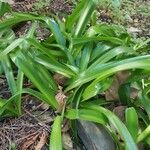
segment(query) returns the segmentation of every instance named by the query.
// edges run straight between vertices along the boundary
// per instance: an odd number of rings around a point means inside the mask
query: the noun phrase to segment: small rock
[[[2,0],[0,1],[5,2],[11,5],[15,3],[14,2],[13,0]]]
[[[134,27],[131,27],[127,29],[129,33],[137,33],[138,32],[139,33],[143,32],[139,29]]]
[[[134,19],[134,23],[138,23],[139,22],[138,19]]]
[[[87,150],[115,150],[116,148],[114,143],[113,140],[109,134],[103,126],[97,125],[91,122],[85,121],[78,121],[78,134],[84,145]]]

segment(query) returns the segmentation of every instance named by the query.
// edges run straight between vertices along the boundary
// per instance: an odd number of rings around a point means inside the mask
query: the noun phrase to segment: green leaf
[[[66,44],[66,42],[63,36],[57,23],[52,19],[48,18],[44,18],[44,20],[48,26],[51,30],[55,37],[58,44],[65,46]]]
[[[135,141],[136,141],[138,133],[138,116],[135,109],[132,107],[128,108],[127,108],[125,112],[126,124],[129,131]]]
[[[83,50],[81,55],[79,67],[81,72],[87,69],[89,61],[90,61],[90,58],[92,50],[92,44],[89,43],[89,44],[85,46]]]
[[[118,91],[119,97],[119,98],[122,104],[125,105],[130,104],[130,98],[131,100],[130,95],[131,91],[130,84],[123,84],[121,85],[120,86]]]
[[[17,92],[20,91],[22,91],[23,85],[24,73],[19,69],[18,68],[18,72],[16,84],[17,88]],[[22,108],[21,101],[22,95],[21,94],[19,95],[18,96],[15,102],[17,106],[19,116],[20,114],[21,116],[21,106]]]
[[[0,2],[0,17],[1,17],[6,13],[11,11],[11,9],[8,3],[2,2]]]
[[[14,93],[18,90],[17,89],[14,76],[13,74],[13,70],[11,66],[10,59],[8,56],[3,57],[3,60],[1,62],[5,73],[5,77],[6,76],[9,88],[12,94],[16,94]]]
[[[123,45],[124,43],[125,42],[121,39],[116,37],[109,37],[105,36],[107,37],[103,36],[98,36],[96,37],[83,37],[73,38],[72,40],[72,44],[75,45],[79,45],[84,44],[90,42],[104,41],[112,43],[118,45]]]
[[[138,150],[138,149],[132,137],[126,127],[120,120],[119,118],[110,111],[102,107],[95,105],[87,105],[87,107],[85,103],[84,105],[84,109],[90,109],[96,111],[97,113],[105,115],[105,117],[109,120],[110,124],[111,124],[116,128],[118,132],[121,136],[123,139],[128,150]]]
[[[91,67],[90,65],[89,69],[95,67],[96,65],[105,63],[109,61],[115,57],[124,53],[127,53],[131,51],[131,48],[123,46],[118,46],[120,47],[116,47],[112,49],[111,49],[100,57],[95,61],[93,62],[95,63],[91,64]]]
[[[80,74],[79,74],[77,78],[72,81],[72,84],[69,85],[66,90],[67,91],[85,83],[90,82],[88,81],[95,80],[88,86],[93,86],[95,85],[102,80],[110,76],[119,71],[130,69],[137,68],[143,69],[150,70],[150,55],[145,55],[147,56],[140,56],[123,60],[115,62],[107,63],[103,64],[99,64],[93,68],[88,69]]]
[[[41,43],[37,40],[33,38],[28,38],[27,41],[30,45],[33,45],[36,49],[41,51],[42,53],[46,54],[49,58],[55,60],[53,59],[57,56],[61,56],[65,57],[65,56],[64,52],[55,50],[50,50],[52,49],[46,48],[46,47],[41,44],[43,43]]]
[[[113,27],[109,25],[105,24],[101,24],[103,25],[98,25],[92,26],[88,29],[87,33],[88,37],[94,36],[98,34],[98,35],[105,36],[113,37],[117,37],[117,36]]]
[[[80,17],[81,13],[82,10],[85,4],[85,1],[83,0],[80,2],[79,2],[75,9],[73,11],[71,15],[67,18],[66,23],[66,28],[69,32],[70,31],[73,29],[73,26],[76,22],[79,17]]]
[[[146,94],[147,93],[142,92],[140,93],[139,94],[139,99],[140,103],[144,106],[144,108],[148,115],[150,121],[150,100]]]
[[[77,37],[81,36],[87,24],[90,19],[92,14],[94,11],[96,7],[97,2],[94,0],[89,0],[85,2],[84,9],[83,7],[81,14],[83,15],[80,15],[80,18],[78,22],[75,30],[75,35],[74,33],[75,37]]]
[[[99,44],[98,42],[96,46],[93,50],[91,56],[90,61],[92,61],[99,58],[100,57],[111,48],[112,48],[112,46],[108,44],[105,44],[101,42]]]
[[[49,99],[46,98],[45,95],[37,91],[27,88],[25,89],[21,89],[21,91],[18,91],[12,96],[7,100],[4,100],[0,98],[0,116],[5,115],[5,116],[8,115],[4,112],[7,110],[7,112],[13,112],[12,113],[12,114],[10,113],[10,116],[18,116],[18,112],[16,112],[16,105],[14,105],[16,100],[18,97],[19,96],[22,94],[27,94],[31,95],[35,97],[43,102],[50,104],[49,103]]]
[[[150,125],[141,133],[140,134],[137,138],[137,141],[138,143],[142,141],[150,135]]]
[[[50,143],[49,150],[62,150],[63,148],[62,149],[62,144],[61,129],[62,120],[61,116],[57,116],[54,121],[52,128],[50,139]]]
[[[41,64],[52,71],[54,71],[63,75],[70,78],[70,77],[75,75],[74,71],[72,70],[68,67],[60,63],[59,62],[49,58],[50,57],[43,56],[45,55],[42,55],[38,56],[34,59],[40,64]]]
[[[113,80],[111,79],[113,78],[108,78],[104,80],[103,80],[95,85],[93,86],[88,86],[83,93],[83,100],[82,101],[88,100],[89,99],[93,97],[102,92],[103,92],[108,89],[111,85]]]
[[[6,28],[10,28],[15,25],[21,22],[27,21],[30,20],[37,20],[35,19],[39,20],[43,20],[41,19],[43,18],[32,15],[24,13],[13,13],[13,17],[11,17],[7,19],[6,19],[2,22],[0,22],[0,31],[4,30]]]
[[[51,105],[53,106],[51,107],[57,108],[58,106],[58,104],[55,98],[55,92],[57,91],[57,87],[54,81],[46,69],[41,66],[41,65],[36,63],[33,59],[34,58],[30,58],[28,55],[24,55],[21,53],[19,53],[15,55],[11,55],[11,57],[14,62],[22,71],[32,82],[36,87],[39,90],[44,94],[47,99],[47,103]]]
[[[4,58],[4,56],[5,56],[19,46],[24,40],[23,38],[18,38],[20,39],[17,39],[11,43],[8,47],[1,52],[0,53],[0,60]]]
[[[107,122],[107,120],[103,114],[99,113],[96,112],[96,111],[88,109],[72,109],[68,111],[67,111],[65,115],[66,118],[67,116],[67,118],[72,120],[79,119],[84,120],[91,121],[105,125]]]

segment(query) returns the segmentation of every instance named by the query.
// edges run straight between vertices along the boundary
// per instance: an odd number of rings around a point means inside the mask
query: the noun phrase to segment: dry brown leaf
[[[34,145],[34,143],[38,137],[40,133],[35,133],[33,134],[32,134],[25,138],[27,140],[22,144],[21,149],[22,150],[27,150],[33,143]]]
[[[123,122],[125,118],[125,112],[126,106],[118,106],[114,108],[113,111]]]
[[[64,133],[62,134],[63,140],[63,144],[65,149],[70,150],[74,149],[73,148],[73,143],[69,134],[70,133]]]
[[[2,0],[2,2],[6,2],[10,4],[14,4],[14,1],[12,0]]]
[[[131,88],[130,98],[135,99],[138,97],[139,90],[135,88]]]
[[[35,147],[35,150],[41,150],[44,145],[46,144],[48,135],[47,134],[47,133],[43,131],[39,136],[40,139]]]
[[[118,72],[114,77],[113,83],[112,84],[110,88],[105,92],[105,96],[106,100],[118,100],[119,98],[118,92],[119,86],[125,82],[129,76],[131,74],[127,71],[120,71],[122,72]]]
[[[59,86],[59,90],[55,97],[59,105],[59,107],[57,111],[60,112],[61,112],[65,104],[67,97],[64,93],[63,94],[62,88],[63,87]]]
[[[60,74],[56,73],[55,75],[54,73],[54,77],[53,75],[54,79],[58,85],[62,86],[66,83],[67,79],[68,78]]]

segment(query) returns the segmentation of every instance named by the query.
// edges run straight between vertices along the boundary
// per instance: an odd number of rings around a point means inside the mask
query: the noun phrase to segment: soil
[[[22,102],[22,108],[23,114],[18,118],[12,118],[8,117],[0,118],[0,149],[3,150],[8,150],[14,147],[18,150],[33,150],[38,148],[39,146],[41,150],[47,150],[48,148],[48,141],[52,123],[53,123],[53,119],[55,115],[55,112],[51,110],[48,106],[42,103],[35,98],[31,96],[27,95],[23,95]],[[11,94],[8,88],[7,82],[4,76],[0,76],[0,97],[6,99],[10,98]],[[29,86],[30,84],[25,83],[24,86]]]

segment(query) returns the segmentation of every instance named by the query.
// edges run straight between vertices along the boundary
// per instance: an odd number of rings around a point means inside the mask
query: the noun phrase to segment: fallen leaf
[[[114,77],[113,83],[112,84],[110,88],[105,92],[105,96],[106,100],[119,100],[118,90],[120,85],[124,83],[126,81],[130,74],[128,71],[120,71],[122,72],[118,72]]]
[[[39,136],[40,139],[35,147],[35,150],[41,150],[44,145],[46,144],[48,135],[47,133],[43,131]]]
[[[59,105],[59,107],[57,111],[60,112],[61,112],[65,104],[67,97],[64,93],[63,94],[62,88],[63,87],[59,86],[59,90],[55,97]]]
[[[114,108],[113,111],[123,122],[125,118],[125,112],[126,106],[118,106]]]
[[[70,133],[64,133],[62,134],[63,140],[63,144],[65,149],[70,150],[74,149],[73,148],[73,143],[69,134]]]
[[[31,134],[24,138],[27,140],[22,144],[21,149],[22,150],[27,150],[33,143],[34,145],[34,143],[37,139],[40,133],[35,133]]]
[[[55,75],[54,73],[54,77],[53,75],[54,79],[58,85],[62,86],[66,83],[67,79],[68,78],[60,74],[56,73]]]

